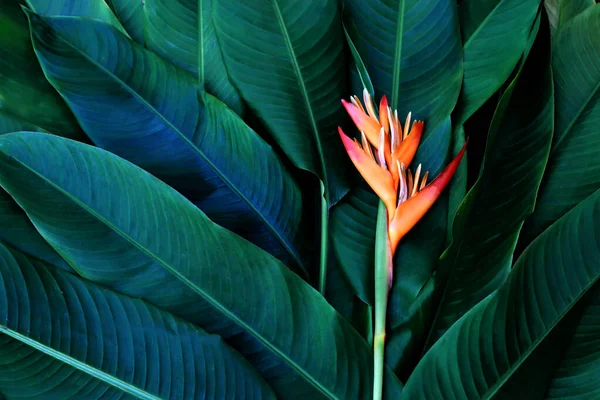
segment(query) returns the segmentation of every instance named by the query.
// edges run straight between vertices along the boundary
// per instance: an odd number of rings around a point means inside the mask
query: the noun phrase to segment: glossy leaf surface
[[[519,246],[523,248],[546,228],[572,208],[600,188],[600,161],[597,150],[600,143],[600,132],[597,128],[600,123],[600,37],[595,33],[600,25],[600,5],[596,4],[574,18],[553,37],[553,52],[552,65],[554,74],[556,115],[555,120],[555,133],[550,156],[534,212],[525,224]]]
[[[209,334],[190,324],[140,300],[127,297],[25,256],[19,251],[0,245],[0,390],[9,398],[84,399],[239,399],[275,399],[274,394],[264,381],[240,355],[225,344],[218,336]]]
[[[531,53],[526,54],[527,60],[500,100],[490,127],[484,159],[478,179],[461,204],[454,219],[452,242],[444,254],[436,277],[437,289],[441,295],[427,347],[434,343],[450,326],[472,307],[490,294],[502,284],[510,271],[517,238],[525,218],[533,212],[536,197],[548,157],[553,134],[554,112],[554,95],[550,59],[550,40],[547,23],[544,23]]]
[[[455,115],[456,122],[460,124],[464,122],[496,92],[507,79],[519,61],[526,47],[529,35],[542,0],[463,0],[460,6],[460,17],[464,48],[464,79],[460,98]]]
[[[223,62],[221,53],[214,29],[212,18],[212,0],[177,0],[173,1],[153,0],[111,0],[110,3],[117,16],[133,40],[159,55],[163,58],[184,69],[196,76],[203,82],[207,91],[217,97],[240,115],[243,108],[241,100],[236,90],[230,82]]]
[[[346,60],[343,34],[337,0],[257,0],[249,2],[242,0],[217,0],[212,3],[216,32],[224,57],[225,64],[232,80],[249,106],[265,123],[274,139],[296,166],[311,171],[328,183],[327,201],[331,204],[343,196],[347,190],[343,181],[343,169],[347,164],[337,130],[337,126],[344,116],[340,99],[346,96]]]
[[[300,253],[303,241],[301,232],[302,195],[299,188],[272,149],[233,112],[214,97],[200,93],[193,77],[133,43],[109,25],[79,18],[41,17],[32,14],[30,18],[35,49],[48,79],[67,101],[86,132],[96,144],[146,169],[171,185],[200,206],[215,221],[247,238],[292,265],[303,267],[304,261]]]
[[[486,298],[454,324],[423,358],[407,383],[402,397],[409,399],[476,399],[503,398],[504,385],[524,367],[531,356],[558,328],[561,322],[577,305],[584,295],[595,287],[600,276],[600,244],[597,239],[600,216],[600,192],[597,192],[568,213],[550,228],[537,238],[518,260],[508,279],[498,291]]]
[[[61,138],[33,133],[19,133],[0,136],[0,184],[19,202],[42,235],[81,276],[131,296],[139,297],[221,336],[250,360],[279,396],[295,399],[314,398],[369,398],[372,384],[371,351],[366,342],[316,291],[274,258],[245,240],[215,224],[181,195],[151,175],[108,152]],[[387,396],[397,397],[401,389],[400,383],[389,371],[385,378]]]

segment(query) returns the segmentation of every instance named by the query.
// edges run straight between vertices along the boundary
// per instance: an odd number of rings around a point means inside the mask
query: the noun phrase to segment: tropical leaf
[[[0,188],[0,241],[11,245],[28,255],[37,258],[57,267],[70,271],[73,271],[68,265],[41,236],[37,231],[25,213],[12,198],[8,193]]]
[[[142,301],[119,294],[66,273],[0,244],[0,369],[0,390],[9,398],[84,399],[237,399],[241,398],[274,399],[274,394],[264,381],[242,356],[227,346],[220,337],[208,334],[195,326]]]
[[[571,312],[576,311],[587,293],[595,290],[600,274],[600,243],[597,239],[600,235],[600,192],[597,192],[572,210],[536,239],[518,260],[508,279],[499,290],[482,301],[451,327],[423,358],[406,384],[402,397],[409,399],[470,399],[515,398],[506,396],[505,387],[516,374],[528,372],[521,369],[530,367],[529,385],[535,385],[535,365],[528,364],[528,360],[555,334],[565,327],[561,322],[568,320]]]
[[[373,376],[371,350],[359,334],[313,289],[273,257],[243,239],[212,222],[180,194],[146,172],[106,151],[54,136],[31,133],[15,133],[0,136],[0,185],[11,194],[26,212],[40,233],[81,276],[125,294],[143,299],[221,336],[248,358],[279,396],[291,399],[320,398],[345,399],[365,399],[370,395]],[[391,398],[397,397],[401,389],[399,381],[388,371],[385,378],[387,395]]]
[[[457,124],[462,124],[497,91],[510,75],[521,57],[526,47],[529,35],[542,0],[463,0],[460,6],[460,16],[464,47],[464,80],[454,119]]]
[[[375,224],[377,213],[378,198],[370,189],[358,186],[349,192],[347,196],[333,208],[331,216],[331,236],[332,248],[343,272],[347,278],[349,284],[359,298],[370,305],[374,305],[374,291],[373,270],[375,235]]]
[[[520,240],[520,249],[525,248],[537,235],[572,208],[600,188],[600,160],[596,151],[600,145],[600,132],[597,128],[600,123],[600,38],[594,33],[600,24],[600,5],[595,5],[572,19],[566,26],[558,31],[553,38],[552,63],[556,91],[555,96],[555,133],[550,156],[534,212],[526,222]]]
[[[272,149],[239,119],[237,115],[212,96],[199,93],[193,77],[130,41],[111,26],[99,22],[70,17],[41,17],[30,13],[31,28],[36,52],[48,79],[65,99],[94,143],[146,169],[165,181],[195,202],[216,222],[242,235],[300,270],[305,266],[300,252],[306,239],[302,233],[302,195],[299,188]]]
[[[593,6],[595,4],[595,0],[545,0],[544,3],[550,23],[551,28],[554,34],[558,29],[558,28],[563,26],[571,19],[589,7]]]
[[[70,0],[24,0],[28,7],[36,13],[45,16],[68,16],[83,17],[87,19],[95,19],[111,25],[127,36],[127,33],[110,8],[105,0],[88,0],[84,1]]]
[[[430,347],[451,325],[476,304],[502,285],[511,269],[513,254],[520,230],[526,217],[532,213],[537,193],[548,157],[553,132],[554,110],[553,84],[550,63],[550,38],[547,21],[541,29],[531,54],[526,50],[526,60],[500,100],[490,127],[484,158],[477,181],[464,199],[455,216],[451,244],[442,257],[436,278],[436,290],[442,295],[436,307],[437,311],[431,330],[426,348]]]
[[[600,395],[600,390],[596,378],[600,370],[600,343],[597,339],[600,334],[600,297],[597,289],[591,295],[591,302],[586,307],[576,325],[575,331],[563,353],[560,362],[556,368],[547,390],[546,399],[575,399],[582,400],[596,398]]]
[[[449,115],[456,103],[462,79],[462,64],[460,35],[455,0],[346,0],[345,5],[355,28],[350,31],[357,37],[352,37],[368,70],[377,96],[386,95],[393,109],[397,108],[401,119],[411,111],[414,117],[426,121],[430,132]]]
[[[166,2],[158,0],[110,0],[110,3],[118,18],[134,40],[160,56],[200,78],[208,92],[216,96],[239,114],[243,111],[243,104],[236,90],[230,82],[223,62],[221,53],[214,29],[212,18],[212,0],[177,0]],[[75,3],[80,0],[70,0]]]
[[[11,1],[3,1],[0,8],[0,134],[22,130],[54,132],[58,132],[63,136],[85,141],[85,137],[69,110],[60,97],[46,80],[39,66],[32,47],[26,18],[17,2]]]
[[[332,205],[347,192],[342,175],[347,162],[336,128],[343,116],[340,99],[346,96],[346,61],[343,35],[337,0],[263,0],[249,1],[214,0],[213,5],[214,23],[226,66],[232,80],[249,106],[265,123],[274,139],[296,166],[311,171],[321,178],[325,186],[325,200]]]

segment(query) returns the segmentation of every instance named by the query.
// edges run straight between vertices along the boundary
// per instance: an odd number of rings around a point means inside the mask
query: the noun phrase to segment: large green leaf
[[[296,166],[314,172],[326,185],[325,198],[330,203],[334,203],[345,194],[341,166],[345,166],[346,157],[336,128],[344,114],[339,100],[346,96],[346,61],[342,28],[337,0],[214,0],[213,5],[214,21],[218,39],[222,49],[225,63],[232,80],[249,106],[264,122],[279,145]]]
[[[571,329],[560,323],[568,320],[572,311],[576,311],[586,293],[596,289],[600,274],[600,192],[597,192],[568,213],[540,236],[524,253],[517,262],[508,279],[499,290],[482,301],[451,327],[423,358],[406,384],[402,397],[409,399],[465,399],[516,398],[505,391],[512,378],[521,373],[530,378],[522,388],[538,384],[535,379],[537,366],[527,362],[561,329]],[[556,347],[545,353],[556,354]]]
[[[81,276],[132,296],[142,298],[223,337],[248,358],[280,396],[291,399],[319,398],[350,399],[368,398],[372,389],[372,353],[364,340],[317,292],[273,257],[245,240],[213,223],[180,194],[146,172],[106,151],[54,136],[31,133],[19,133],[0,136],[0,185],[11,194],[26,212],[42,235]],[[385,379],[389,398],[398,397],[401,385],[389,371]]]
[[[86,132],[96,144],[146,169],[165,181],[192,200],[216,222],[238,233],[292,265],[304,267],[301,250],[306,239],[302,233],[303,220],[302,193],[273,150],[232,111],[214,97],[200,93],[192,76],[130,41],[109,25],[94,21],[71,17],[42,17],[32,14],[30,18],[35,49],[48,79],[67,101]]]
[[[556,368],[547,390],[545,399],[563,399],[582,400],[598,398],[600,394],[600,387],[596,378],[600,372],[600,342],[598,338],[600,334],[600,298],[597,288],[589,305],[586,306],[578,322],[574,333],[562,354],[561,360]]]
[[[17,2],[13,1],[1,1],[0,6],[0,134],[22,130],[57,132],[64,136],[80,140],[85,138],[73,116],[58,94],[46,80],[39,66],[32,47],[26,18]]]
[[[546,171],[533,215],[526,221],[520,241],[520,247],[523,248],[548,226],[600,187],[600,159],[597,151],[600,146],[600,132],[597,128],[600,124],[600,37],[595,33],[600,23],[600,5],[596,4],[574,18],[553,36],[553,57],[552,62],[556,92],[555,97],[555,134],[552,148]]]
[[[526,47],[528,38],[541,2],[541,0],[463,0],[460,6],[460,15],[464,46],[464,80],[460,98],[455,115],[456,122],[462,124],[497,91],[509,76],[519,61]]]
[[[595,4],[595,0],[545,0],[544,3],[550,23],[551,28],[553,32],[556,32],[558,28],[563,26],[571,19],[589,7],[593,6]]]
[[[0,244],[0,391],[10,399],[34,398],[41,399],[206,399],[275,399],[274,394],[264,381],[240,354],[228,347],[219,336],[208,334],[195,326],[142,301],[119,294],[33,259],[29,259],[18,251]]]
[[[95,19],[111,25],[120,30],[123,34],[127,35],[127,33],[110,8],[105,0],[87,0],[83,1],[71,0],[24,0],[28,7],[39,15],[48,16],[68,16],[83,17],[87,19]]]
[[[146,0],[142,2],[138,0],[109,0],[116,14],[133,39],[164,58],[181,67],[198,77],[204,84],[207,91],[220,99],[239,114],[242,110],[243,105],[237,91],[229,81],[215,33],[212,18],[212,0],[176,0],[167,2],[160,0]],[[75,3],[81,0],[70,0]]]
[[[524,54],[527,60],[501,98],[490,126],[484,158],[477,181],[466,196],[459,208],[454,219],[451,245],[445,252],[437,271],[436,281],[440,298],[427,346],[431,345],[457,320],[472,307],[499,287],[505,280],[510,270],[517,239],[525,218],[532,213],[539,187],[548,157],[553,134],[554,112],[553,86],[550,62],[550,38],[548,24],[544,23],[531,54]]]
[[[392,108],[397,108],[401,119],[411,111],[416,119],[426,120],[426,126],[430,131],[445,119],[453,109],[459,93],[462,76],[461,45],[456,5],[454,0],[346,0],[345,3],[350,17],[355,27],[351,34],[369,73],[377,96],[387,95]]]
[[[25,213],[12,198],[8,193],[0,188],[0,240],[11,245],[30,256],[37,258],[58,267],[71,271],[71,269],[65,262],[48,244],[39,234]]]

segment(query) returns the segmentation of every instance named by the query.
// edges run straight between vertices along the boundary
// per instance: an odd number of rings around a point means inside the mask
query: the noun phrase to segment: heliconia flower
[[[457,169],[463,157],[468,142],[468,138],[461,151],[456,156],[436,178],[427,185],[427,172],[420,181],[421,165],[420,163],[413,176],[410,170],[406,170],[402,164],[398,165],[400,179],[398,200],[398,204],[393,216],[388,226],[388,232],[392,253],[393,255],[401,239],[412,229],[434,204],[450,181]]]
[[[359,172],[385,204],[388,217],[388,232],[392,255],[401,239],[410,231],[432,206],[452,178],[465,152],[466,145],[437,178],[427,185],[428,172],[421,177],[421,164],[417,168],[414,174],[407,168],[413,159],[420,142],[424,126],[423,121],[415,121],[411,126],[411,114],[409,113],[403,129],[399,121],[397,110],[392,113],[385,96],[382,97],[377,116],[369,92],[365,88],[363,92],[364,108],[356,96],[351,97],[351,102],[341,101],[361,133],[361,143],[351,139],[339,128],[339,133],[349,157]]]

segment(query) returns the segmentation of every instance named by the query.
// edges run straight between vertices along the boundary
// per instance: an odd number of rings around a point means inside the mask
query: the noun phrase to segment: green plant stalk
[[[318,291],[325,297],[326,287],[327,270],[328,244],[328,206],[326,182],[321,181],[321,234],[320,257],[320,263]]]
[[[375,249],[375,267],[374,271],[375,277],[375,324],[373,344],[374,348],[374,371],[373,400],[381,400],[383,393],[384,359],[385,349],[386,327],[386,318],[388,298],[391,285],[392,273],[392,259],[389,241],[388,232],[387,211],[384,203],[380,199],[378,210]]]

